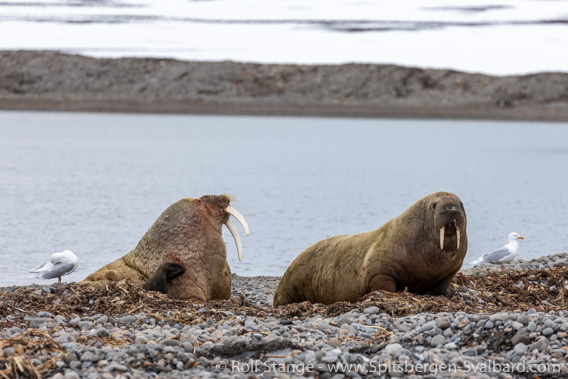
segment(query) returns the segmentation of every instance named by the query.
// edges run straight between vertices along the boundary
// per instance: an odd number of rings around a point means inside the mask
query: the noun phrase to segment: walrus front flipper
[[[397,285],[396,281],[393,277],[386,275],[375,275],[371,280],[369,284],[369,289],[368,293],[380,290],[393,293],[397,292]]]
[[[143,283],[147,278],[147,276],[129,266],[123,256],[104,266],[95,272],[86,277],[80,284],[93,284],[102,285],[107,284],[110,282],[116,282],[121,280],[128,279],[135,283]]]
[[[433,292],[437,294],[438,295],[443,295],[449,297],[450,297],[455,294],[456,290],[455,289],[451,287],[451,283],[455,275],[456,274],[452,274],[452,275],[436,284],[433,289]]]
[[[307,300],[304,298],[294,298],[285,294],[281,292],[277,291],[274,296],[273,301],[273,307],[295,303],[301,302]]]
[[[147,281],[142,285],[143,288],[150,291],[157,291],[166,294],[168,293],[168,284],[174,279],[184,274],[186,269],[181,265],[177,263],[173,263],[169,262],[171,263],[166,263],[159,267],[155,274]]]

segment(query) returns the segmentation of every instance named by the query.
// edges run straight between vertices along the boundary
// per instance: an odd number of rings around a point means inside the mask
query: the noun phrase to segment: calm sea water
[[[353,62],[372,63],[389,63],[422,67],[445,68],[502,75],[547,71],[568,71],[566,48],[568,44],[568,1],[514,0],[479,1],[473,0],[357,0],[213,0],[207,1],[173,0],[5,0],[0,3],[0,37],[0,49],[57,50],[100,57],[147,56],[209,61],[230,60],[269,63],[333,64]]]
[[[243,234],[244,261],[237,261],[235,246],[227,230],[225,234],[231,271],[241,275],[282,275],[289,263],[308,246],[329,236],[374,230],[427,194],[440,190],[452,191],[462,198],[468,215],[469,248],[467,262],[504,243],[512,230],[527,238],[521,242],[520,257],[530,258],[568,250],[568,178],[568,124],[544,123],[338,119],[318,118],[240,117],[11,112],[0,113],[0,286],[38,283],[26,270],[48,259],[51,253],[71,248],[81,259],[78,270],[64,279],[77,282],[100,267],[130,251],[165,208],[181,198],[229,192],[239,200],[233,204],[249,221],[251,236]]]

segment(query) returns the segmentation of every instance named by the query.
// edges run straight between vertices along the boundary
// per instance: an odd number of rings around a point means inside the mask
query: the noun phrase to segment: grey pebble
[[[531,342],[531,338],[525,335],[523,335],[518,333],[513,337],[511,339],[511,343],[514,345],[516,345],[520,343],[527,345]]]
[[[445,337],[442,335],[435,335],[431,340],[430,345],[433,347],[437,347],[437,346],[445,344]]]
[[[529,319],[527,315],[520,315],[517,320],[519,322],[523,324],[524,325],[528,325],[529,321]]]
[[[371,315],[380,313],[380,309],[379,308],[375,306],[370,306],[372,307],[365,308],[363,311],[363,313]]]
[[[36,329],[38,328],[46,322],[47,320],[46,318],[38,317],[31,317],[27,316],[23,318],[25,319],[24,320],[29,322],[29,327],[32,328]]]
[[[70,369],[75,370],[80,368],[82,364],[80,361],[73,361],[69,363],[69,365]]]
[[[136,317],[132,315],[125,315],[127,316],[120,317],[119,320],[120,322],[127,323],[134,323],[136,321]]]
[[[66,370],[65,375],[64,373],[64,378],[67,379],[78,379],[81,377],[74,371],[70,370]]]
[[[114,362],[112,362],[112,363],[105,367],[105,371],[116,371],[125,372],[129,370],[127,366]]]
[[[393,354],[402,350],[403,350],[403,346],[397,343],[387,345],[384,349],[384,352],[388,354]]]
[[[451,322],[449,318],[448,317],[444,317],[440,319],[439,319],[437,323],[436,327],[440,329],[446,329],[450,327],[451,326]]]
[[[457,347],[456,343],[452,342],[446,344],[445,343],[444,348],[448,350],[453,350],[457,349]]]
[[[435,321],[431,321],[426,323],[418,330],[421,332],[421,333],[429,331],[435,328],[436,327],[436,323]]]
[[[166,339],[160,342],[164,346],[179,346],[179,341],[177,340],[170,339]]]
[[[322,357],[321,361],[327,363],[335,363],[338,359],[337,355],[328,355],[330,356],[326,356]]]
[[[528,347],[523,343],[519,343],[514,346],[514,351],[523,354],[521,353],[525,353],[528,349]]]
[[[91,321],[81,321],[76,325],[81,329],[90,329],[93,324],[93,322]]]
[[[540,352],[544,351],[544,349],[548,346],[549,342],[547,338],[545,337],[540,337],[537,341],[530,345],[529,350],[530,351],[538,350]]]
[[[515,321],[512,323],[512,327],[516,330],[518,330],[522,328],[523,326],[523,324],[517,321]]]
[[[7,347],[3,349],[3,353],[5,357],[9,357],[14,355],[16,350],[14,347]]]
[[[549,336],[553,334],[554,334],[554,330],[550,327],[548,327],[544,329],[541,332],[541,334],[544,336]]]

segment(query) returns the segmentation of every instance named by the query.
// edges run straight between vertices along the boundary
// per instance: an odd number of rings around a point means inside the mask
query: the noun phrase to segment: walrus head
[[[446,192],[445,196],[435,197],[431,200],[430,207],[430,211],[433,215],[433,221],[434,225],[433,232],[437,234],[440,250],[453,251],[459,250],[463,234],[465,233],[466,227],[466,219],[465,210],[461,201],[454,195]]]
[[[242,243],[236,227],[231,221],[229,217],[232,216],[241,224],[247,236],[250,234],[248,225],[243,215],[230,205],[231,197],[227,195],[222,195],[218,196],[214,195],[205,195],[200,198],[211,217],[228,228],[236,244],[239,262],[242,260]]]

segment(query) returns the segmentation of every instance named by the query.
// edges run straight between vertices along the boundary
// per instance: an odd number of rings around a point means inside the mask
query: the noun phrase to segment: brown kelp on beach
[[[146,291],[139,286],[126,282],[113,283],[103,286],[94,286],[75,284],[65,284],[59,288],[49,287],[50,293],[38,286],[13,287],[0,291],[0,314],[2,318],[0,326],[4,328],[25,322],[25,316],[43,311],[68,317],[87,316],[98,313],[111,314],[132,314],[142,311],[157,318],[188,324],[200,323],[209,318],[216,320],[226,318],[227,312],[252,315],[259,317],[274,316],[282,318],[303,318],[315,315],[335,316],[352,309],[361,309],[376,305],[382,313],[398,317],[424,312],[464,312],[478,314],[488,314],[498,312],[519,312],[534,308],[538,311],[547,312],[568,309],[568,300],[566,296],[568,279],[568,266],[552,269],[515,271],[511,270],[495,271],[472,275],[458,274],[453,285],[457,292],[453,297],[414,294],[406,292],[390,293],[381,291],[369,294],[356,303],[314,304],[307,302],[278,307],[262,306],[251,303],[243,293],[226,301],[213,301],[202,303],[172,299],[161,293]]]
[[[200,303],[172,299],[161,293],[147,291],[129,282],[117,282],[102,286],[67,284],[60,286],[25,286],[0,289],[0,378],[25,377],[36,378],[67,373],[104,373],[112,375],[128,372],[151,373],[174,377],[187,370],[194,376],[216,371],[215,362],[247,362],[251,357],[264,362],[286,358],[301,365],[316,359],[322,362],[335,359],[333,354],[342,354],[356,360],[362,355],[368,359],[385,359],[398,351],[412,351],[412,359],[429,359],[434,363],[448,360],[458,351],[464,362],[487,363],[484,359],[525,359],[529,362],[549,361],[564,364],[568,353],[563,347],[568,335],[562,327],[567,308],[568,266],[564,255],[556,255],[549,266],[525,264],[503,270],[494,267],[469,269],[459,273],[452,284],[457,293],[453,297],[381,292],[371,293],[356,303],[314,304],[306,302],[273,308],[269,305],[279,278],[233,276],[233,294],[230,300]],[[432,349],[427,357],[422,353],[425,346]],[[539,377],[561,377],[564,373],[559,374]]]

